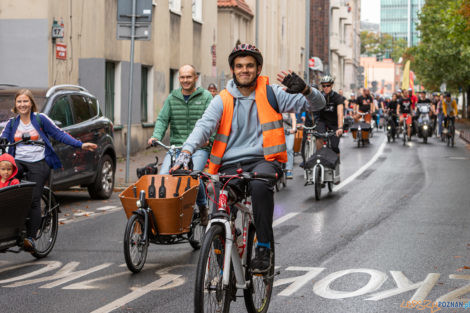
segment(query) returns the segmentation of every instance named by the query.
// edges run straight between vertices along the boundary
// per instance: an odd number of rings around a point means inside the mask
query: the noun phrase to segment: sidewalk
[[[460,119],[456,121],[456,128],[459,132],[460,130],[460,137],[465,141],[468,143],[470,143],[470,120],[468,119]]]
[[[158,157],[160,165],[162,163],[166,152],[163,148],[151,148],[147,150],[145,149],[140,151],[135,154],[130,156],[129,169],[129,174],[128,183],[125,183],[126,169],[126,158],[122,157],[117,159],[117,164],[115,176],[115,191],[121,191],[130,185],[137,181],[136,169],[155,162],[155,156],[159,156]]]

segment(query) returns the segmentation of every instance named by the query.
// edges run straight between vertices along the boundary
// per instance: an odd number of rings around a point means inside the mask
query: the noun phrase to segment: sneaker
[[[202,227],[203,226],[207,226],[208,222],[208,207],[205,205],[199,207],[200,217]]]
[[[292,171],[287,171],[286,174],[286,178],[289,179],[293,179],[293,176]]]
[[[271,266],[270,253],[270,249],[265,247],[263,247],[257,246],[255,252],[255,257],[252,261],[251,266],[252,272],[256,274],[264,274],[268,272]]]
[[[35,244],[33,238],[29,237],[26,237],[23,242],[23,246],[25,251],[31,252],[35,250]]]

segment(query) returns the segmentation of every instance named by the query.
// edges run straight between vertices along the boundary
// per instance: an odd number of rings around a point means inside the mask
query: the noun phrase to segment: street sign
[[[136,23],[151,23],[152,19],[152,0],[137,0],[136,5]],[[132,10],[132,1],[126,0],[118,0],[117,19],[118,24],[119,23],[123,22],[131,24]]]
[[[65,44],[57,43],[56,46],[56,59],[66,60],[67,56],[67,46]]]
[[[135,34],[134,39],[137,40],[151,40],[151,24],[147,23],[135,23]],[[127,40],[131,39],[131,35],[132,31],[131,23],[118,23],[117,26],[117,40]]]

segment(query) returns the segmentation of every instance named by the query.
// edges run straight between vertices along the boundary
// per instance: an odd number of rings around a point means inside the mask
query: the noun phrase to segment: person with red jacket
[[[11,185],[15,185],[19,184],[19,180],[15,178],[15,174],[16,175],[18,171],[14,158],[9,154],[5,153],[5,154],[0,155],[0,188],[6,187]]]

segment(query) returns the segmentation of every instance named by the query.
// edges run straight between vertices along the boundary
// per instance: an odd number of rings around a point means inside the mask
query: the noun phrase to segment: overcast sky
[[[380,0],[361,0],[361,20],[363,21],[367,21],[375,23],[380,23]]]

